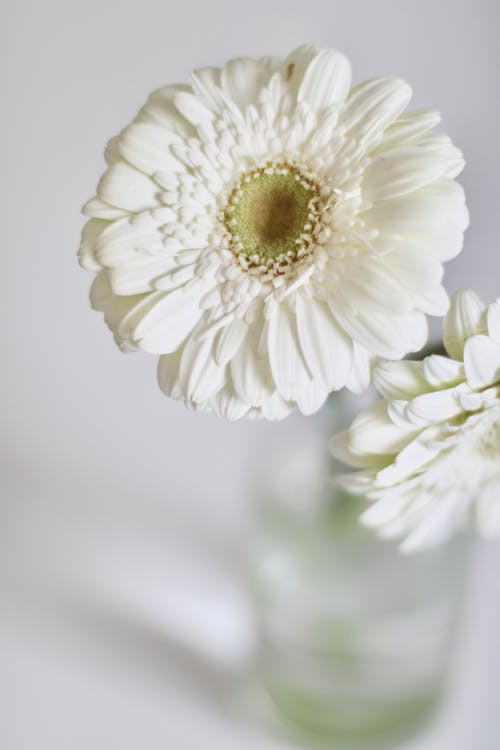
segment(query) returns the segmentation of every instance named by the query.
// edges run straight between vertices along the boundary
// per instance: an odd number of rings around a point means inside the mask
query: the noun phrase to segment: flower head
[[[361,471],[339,477],[339,481],[352,492],[364,494],[375,502],[361,517],[367,525],[377,527],[384,536],[408,535],[402,547],[411,549],[440,542],[473,518],[484,534],[500,534],[500,299],[486,308],[473,291],[462,291],[455,294],[444,324],[444,343],[450,358],[433,354],[422,361],[385,362],[374,372],[374,381],[383,398],[356,418],[349,429],[333,438],[331,448],[336,456]]]
[[[84,229],[80,255],[81,265],[97,274],[90,294],[93,307],[102,311],[122,351],[139,349],[159,355],[159,383],[164,392],[200,410],[213,411],[234,420],[248,414],[281,419],[296,405],[305,413],[317,411],[330,391],[345,386],[358,393],[369,385],[374,357],[398,358],[423,346],[427,337],[426,314],[444,314],[448,301],[441,283],[442,263],[460,252],[467,216],[462,188],[453,180],[463,167],[462,156],[446,135],[432,131],[440,118],[435,111],[404,112],[412,92],[404,81],[392,77],[372,80],[351,89],[350,64],[339,52],[304,45],[285,59],[236,59],[219,69],[207,68],[193,72],[188,85],[171,85],[152,94],[131,125],[110,141],[105,155],[109,166],[84,211],[90,218]]]

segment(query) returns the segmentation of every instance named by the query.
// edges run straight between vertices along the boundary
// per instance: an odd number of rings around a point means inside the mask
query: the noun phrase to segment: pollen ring
[[[246,270],[270,278],[288,273],[297,262],[301,262],[310,254],[321,217],[323,201],[320,186],[313,176],[288,163],[270,163],[243,174],[231,192],[224,212],[223,221],[229,237],[229,244],[240,265]]]

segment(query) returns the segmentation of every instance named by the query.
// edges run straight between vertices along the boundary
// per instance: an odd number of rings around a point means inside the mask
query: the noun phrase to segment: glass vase
[[[326,451],[328,436],[351,420],[354,404],[358,410],[360,401],[343,395],[333,397],[316,420],[314,433],[305,435],[287,462],[281,456],[261,488],[259,508],[251,541],[250,578],[258,624],[258,650],[254,669],[260,708],[271,722],[308,746],[320,745],[332,748],[388,748],[416,733],[430,718],[443,696],[470,544],[466,537],[457,537],[439,547],[407,555],[400,553],[397,543],[380,540],[357,520],[366,503],[337,489],[331,478],[334,467]]]

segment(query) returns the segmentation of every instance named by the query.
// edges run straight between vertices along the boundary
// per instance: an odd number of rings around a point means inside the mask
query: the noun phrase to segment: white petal
[[[221,94],[221,69],[213,67],[205,67],[192,72],[190,76],[194,95],[210,110],[215,113],[221,113],[224,109],[224,100]]]
[[[236,394],[230,383],[224,387],[214,396],[210,400],[210,404],[214,413],[231,421],[235,421],[245,416],[248,412],[250,408],[248,403],[243,402]]]
[[[409,290],[413,292],[419,292],[435,287],[440,284],[443,274],[443,267],[441,263],[431,250],[426,251],[413,242],[397,242],[387,237],[387,253],[383,259],[393,275]]]
[[[96,254],[98,259],[103,265],[111,267],[134,264],[144,256],[154,257],[158,260],[165,256],[163,245],[164,238],[151,214],[148,212],[140,215],[134,215],[133,221],[129,215],[124,219],[109,224],[106,230],[100,236],[97,241]]]
[[[267,357],[259,352],[259,346],[262,330],[262,324],[259,320],[247,327],[246,336],[231,362],[231,373],[236,394],[246,403],[254,407],[259,407],[271,396],[274,389]]]
[[[413,303],[407,291],[393,274],[390,259],[380,259],[376,257],[359,256],[348,260],[344,263],[344,271],[339,287],[334,293],[335,297],[346,306],[352,305],[353,309],[359,312],[360,308],[366,308],[368,313],[373,312],[382,314],[387,310],[394,314],[404,314],[410,312],[413,308]]]
[[[439,112],[435,110],[416,110],[405,114],[386,129],[383,139],[377,151],[380,152],[414,142],[419,136],[435,127],[441,121],[441,116]]]
[[[226,380],[225,367],[218,366],[214,358],[214,338],[217,332],[212,329],[207,331],[206,327],[202,322],[192,333],[185,344],[182,354],[180,368],[180,380],[183,391],[186,398],[196,403],[202,402],[213,397],[224,385]]]
[[[186,272],[180,277],[173,273],[168,274],[165,270],[169,268],[169,259],[144,256],[133,264],[126,264],[108,269],[108,275],[113,291],[118,295],[140,294],[157,289],[161,291],[171,291],[181,286],[194,276],[194,266],[188,267]],[[158,278],[160,283],[155,284]],[[183,269],[178,268],[177,273]]]
[[[416,242],[414,238],[390,237],[381,233],[376,239],[375,244],[376,250],[383,258],[392,275],[413,295],[413,305],[427,314],[436,315],[443,315],[447,312],[449,305],[448,295],[441,283],[443,272],[443,266],[433,248],[433,243],[429,242],[429,247],[425,244]]]
[[[140,111],[136,119],[137,122],[145,122],[158,124],[170,132],[175,133],[185,138],[191,137],[196,135],[196,130],[179,112],[175,106],[174,101],[176,95],[182,92],[187,93],[191,93],[191,88],[186,85],[181,85],[177,84],[164,87],[153,92],[148,98],[147,102]]]
[[[380,528],[384,530],[388,524],[391,524],[399,519],[408,502],[408,498],[403,488],[396,487],[393,489],[387,490],[381,498],[375,502],[359,517],[362,524],[370,528]]]
[[[336,318],[353,340],[361,344],[367,351],[383,357],[400,359],[408,352],[402,341],[394,341],[390,326],[390,316],[379,316],[375,318],[372,314],[359,316],[338,300],[330,299],[328,304]]]
[[[124,161],[118,149],[119,136],[115,136],[111,137],[105,147],[104,156],[105,160],[108,166],[110,166],[119,161]]]
[[[454,178],[461,172],[465,164],[462,152],[453,144],[450,137],[443,133],[435,131],[423,134],[412,144],[417,147],[430,156],[434,155],[442,159],[446,162],[446,167],[444,173],[447,177]]]
[[[85,225],[82,232],[81,244],[78,252],[79,262],[82,267],[87,270],[93,272],[99,272],[102,267],[95,255],[97,241],[104,230],[109,226],[109,222],[97,219],[90,219]]]
[[[314,379],[305,384],[296,397],[297,404],[301,412],[307,416],[316,413],[323,405],[328,395],[329,391],[322,381],[319,379]]]
[[[339,52],[327,49],[323,49],[318,53],[307,67],[298,92],[298,101],[305,101],[313,112],[320,112],[332,106],[343,102],[346,98],[351,85],[351,66],[346,57]]]
[[[194,279],[196,275],[196,263],[192,263],[186,262],[186,265],[181,265],[179,260],[179,264],[173,269],[156,275],[151,281],[152,288],[159,291],[171,291],[186,284]],[[113,273],[110,270],[110,275]]]
[[[132,316],[144,305],[148,295],[118,296],[113,293],[105,271],[101,271],[95,278],[90,291],[90,301],[93,309],[104,312],[105,322],[113,333],[116,342],[123,352],[138,349],[125,322]]]
[[[350,437],[349,430],[345,430],[334,435],[329,442],[329,449],[334,458],[349,466],[357,467],[360,466],[366,466],[366,457],[364,456],[360,457],[358,454],[354,455],[351,450]],[[338,480],[338,475],[335,475],[335,480]]]
[[[438,154],[429,154],[417,147],[408,146],[390,150],[379,154],[372,159],[364,174],[363,185],[363,193],[367,200],[374,202],[394,198],[417,190],[429,184],[444,174],[447,164],[446,160]]]
[[[176,352],[170,354],[162,355],[159,359],[157,373],[159,386],[165,394],[175,399],[183,399],[183,394],[179,379],[179,370],[182,352],[182,348]]]
[[[444,356],[438,355],[430,355],[423,360],[422,367],[422,371],[425,378],[432,387],[443,387],[455,385],[465,379],[465,372],[462,363]]]
[[[361,394],[368,390],[372,380],[372,370],[376,359],[362,346],[357,341],[352,341],[352,361],[350,370],[346,382],[346,387],[352,392],[356,394]]]
[[[257,60],[250,58],[240,58],[229,61],[224,67],[221,74],[221,85],[222,89],[243,112],[252,104],[257,104],[259,92],[269,81],[271,71],[266,61]]]
[[[438,256],[441,261],[445,262],[456,257],[461,251],[463,247],[463,231],[468,227],[469,216],[467,208],[464,203],[453,216],[450,213],[450,220],[441,228],[439,233],[434,233],[434,247],[438,252]]]
[[[280,420],[285,418],[293,411],[294,403],[286,402],[276,390],[274,393],[263,402],[260,408],[260,413],[263,418],[270,420]]]
[[[361,309],[349,308],[347,300],[333,297],[329,299],[329,306],[337,319],[351,337],[371,353],[389,359],[400,359],[411,351],[418,351],[427,341],[427,323],[424,315],[416,312],[401,316],[391,315],[388,310],[387,314],[382,314],[373,307],[368,306],[367,300]]]
[[[371,407],[365,410],[355,418],[349,430],[350,449],[355,453],[362,454],[394,454],[401,450],[417,433],[419,429],[414,426],[409,426],[405,429],[392,423],[388,415],[386,401],[380,400]]]
[[[450,537],[459,526],[456,520],[456,514],[454,511],[454,499],[451,495],[446,503],[442,497],[440,504],[434,512],[425,514],[422,521],[416,527],[408,536],[400,546],[402,552],[408,553],[442,544]],[[435,496],[431,495],[430,500],[431,502],[436,500]]]
[[[165,170],[177,172],[182,171],[183,167],[173,155],[170,149],[171,145],[183,142],[179,136],[155,124],[141,123],[133,123],[121,133],[118,143],[118,148],[123,158],[135,167],[148,175],[152,175],[158,171]]]
[[[114,207],[103,201],[96,196],[85,203],[82,209],[84,215],[98,219],[102,219],[110,221],[119,219],[128,216],[128,211]]]
[[[450,388],[434,392],[424,393],[417,396],[408,404],[406,411],[408,418],[415,423],[422,425],[429,423],[445,421],[460,415],[462,412],[462,407],[454,388]]]
[[[419,294],[415,294],[414,297],[415,307],[416,307],[427,315],[442,316],[449,310],[449,300],[448,295],[444,287],[440,284],[439,284]]]
[[[468,339],[465,344],[464,351],[464,362],[467,380],[471,388],[481,388],[495,383],[500,382],[500,343],[485,335],[475,335]]]
[[[160,354],[165,354],[173,352],[182,344],[198,322],[202,314],[199,305],[199,291],[193,287],[183,287],[168,293],[160,293],[156,303],[140,321],[134,331],[134,337],[137,341],[140,348],[151,353]]]
[[[413,361],[388,361],[380,363],[375,369],[373,376],[374,384],[378,391],[385,399],[392,400],[399,399],[408,400],[426,390],[426,382],[423,376],[422,369],[422,363]]]
[[[443,324],[443,341],[447,352],[453,359],[462,360],[465,341],[473,335],[484,331],[483,316],[485,306],[476,293],[471,290],[459,290],[451,297],[450,307]]]
[[[340,474],[334,475],[335,483],[351,494],[356,495],[368,492],[373,484],[373,477],[371,471],[364,472],[360,471]],[[335,451],[331,451],[335,456]]]
[[[179,271],[180,265],[178,261],[166,252],[163,245],[164,237],[158,228],[156,222],[149,213],[137,215],[133,220],[125,219],[111,224],[100,236],[97,241],[96,256],[100,263],[110,269],[108,275],[114,292],[123,295],[143,293],[154,289],[156,280],[163,277],[169,271],[174,270]],[[180,286],[182,282],[180,281],[173,286]]]
[[[360,516],[361,523],[367,527],[377,529],[378,534],[381,539],[393,539],[402,536],[408,532],[414,519],[412,512],[414,501],[414,494],[403,491],[406,483],[391,490],[385,490],[383,494],[378,491],[367,493],[369,500],[375,501],[373,506]]]
[[[488,333],[495,341],[500,342],[500,299],[489,305],[487,313],[487,319]]]
[[[347,130],[353,130],[366,147],[372,147],[381,140],[384,130],[403,112],[411,97],[411,89],[408,84],[399,79],[387,77],[376,79],[362,83],[351,90],[341,117],[341,122]]]
[[[393,453],[374,452],[364,453],[354,448],[350,427],[348,430],[338,433],[332,437],[329,443],[329,449],[334,458],[346,465],[356,468],[365,470],[362,472],[358,472],[348,475],[353,481],[349,481],[349,486],[346,484],[342,475],[340,483],[343,488],[354,493],[362,492],[366,492],[372,489],[376,472],[387,466],[389,462],[393,459]],[[338,482],[339,476],[336,472],[334,481]]]
[[[319,53],[321,52],[321,48],[315,45],[310,44],[304,45],[297,48],[285,58],[282,64],[282,75],[291,93],[297,95],[304,76],[308,67]]]
[[[433,460],[440,453],[441,449],[435,444],[430,444],[423,440],[420,436],[407,445],[398,455],[393,463],[378,472],[376,480],[376,485],[381,488],[389,487],[412,475]]]
[[[484,394],[481,392],[460,392],[458,395],[459,401],[461,405],[463,410],[471,412],[482,410],[485,404],[484,401]]]
[[[351,466],[350,459],[350,439],[349,430],[347,429],[333,435],[330,439],[328,444],[329,450],[333,457],[346,464]]]
[[[105,310],[107,297],[112,296],[112,291],[107,276],[107,272],[104,270],[97,274],[93,282],[89,293],[91,306],[94,310],[101,311]]]
[[[414,235],[414,241],[418,243],[421,236],[423,246],[433,250],[441,261],[450,259],[452,249],[455,254],[460,251],[462,234],[468,223],[468,215],[465,203],[463,188],[457,183],[445,177],[442,177],[420,191],[379,202],[362,214],[368,226],[375,228],[380,232],[393,237]],[[452,232],[455,226],[456,231],[453,235],[453,244],[440,249],[438,242],[442,242],[443,238],[439,235],[438,230]]]
[[[352,341],[338,325],[326,304],[314,299],[308,300],[298,296],[296,302],[297,327],[301,348],[310,371],[315,377],[322,379],[328,391],[339,389],[344,385],[351,366],[352,352]]]
[[[268,324],[268,353],[271,371],[276,387],[285,401],[296,401],[304,389],[312,380],[300,349],[294,315],[286,308],[286,304],[277,304]]]
[[[174,102],[177,109],[184,118],[190,123],[195,126],[206,125],[210,123],[214,116],[214,114],[198,97],[191,93],[186,92],[182,92],[175,95]]]
[[[394,322],[394,334],[402,339],[406,337],[408,349],[408,352],[418,352],[427,344],[429,332],[428,327],[428,322],[426,317],[422,312],[416,311],[407,315],[398,317]]]
[[[99,198],[113,206],[129,211],[138,212],[153,208],[160,205],[157,199],[158,187],[151,178],[124,162],[117,162],[106,171],[100,180],[97,191]]]
[[[240,347],[247,331],[248,326],[242,318],[236,317],[227,325],[222,328],[217,334],[214,353],[215,361],[222,366],[226,365],[234,356]]]

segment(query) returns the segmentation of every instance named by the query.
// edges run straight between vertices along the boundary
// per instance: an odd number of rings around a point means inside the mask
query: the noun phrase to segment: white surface
[[[463,176],[472,216],[464,253],[447,267],[447,287],[472,286],[487,300],[500,294],[497,238],[500,108],[498,93],[498,10],[495,1],[358,2],[210,2],[37,2],[9,1],[1,8],[2,104],[1,120],[3,365],[1,376],[3,411],[0,596],[3,603],[0,676],[0,745],[3,750],[157,749],[194,750],[201,748],[278,748],[278,741],[259,737],[218,711],[217,684],[207,662],[212,651],[242,660],[251,639],[244,605],[227,570],[237,551],[247,508],[241,489],[251,456],[278,440],[291,445],[308,423],[296,416],[281,424],[241,423],[234,425],[192,413],[163,397],[156,386],[154,357],[119,354],[98,315],[86,304],[90,277],[77,267],[75,257],[82,222],[78,207],[92,194],[103,164],[104,143],[132,117],[149,91],[165,83],[184,80],[190,67],[220,63],[234,55],[282,54],[304,40],[337,46],[350,56],[356,80],[392,72],[408,79],[415,89],[414,106],[436,106],[443,111],[445,127],[469,161]],[[429,736],[416,743],[415,750],[496,750],[500,745],[498,698],[500,691],[498,545],[485,546],[476,563],[453,692],[448,706]],[[229,606],[242,626],[222,635],[216,624],[224,621]],[[206,622],[204,642],[181,623]],[[209,590],[215,597],[207,611],[202,598]]]

